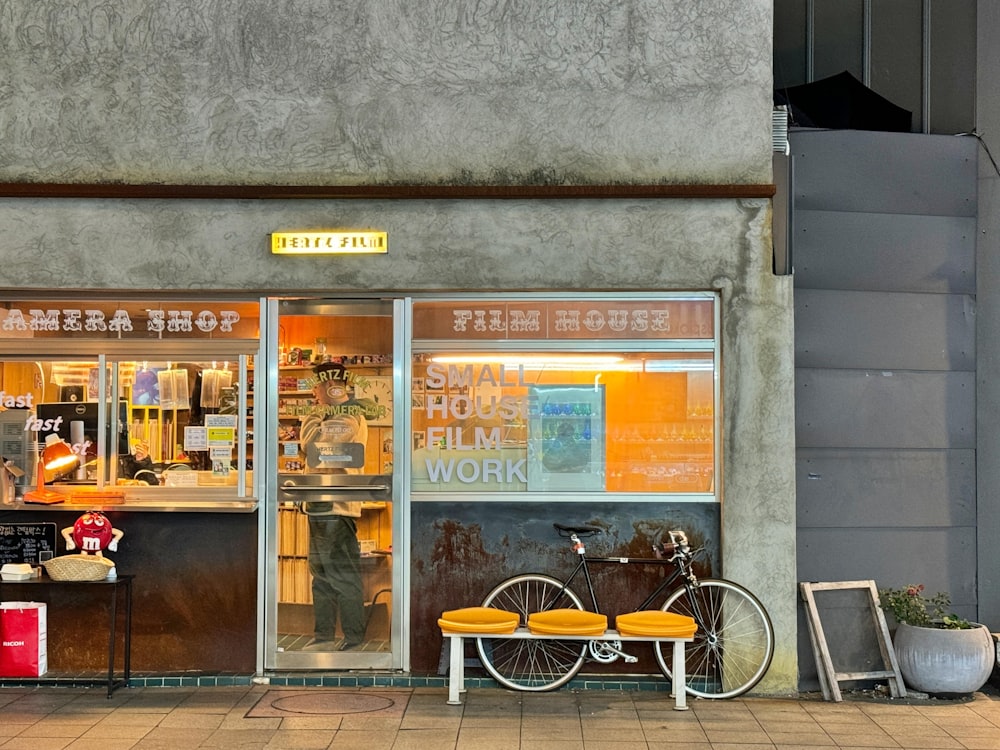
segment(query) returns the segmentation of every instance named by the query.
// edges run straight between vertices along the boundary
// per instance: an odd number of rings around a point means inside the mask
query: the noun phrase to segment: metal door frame
[[[255,441],[255,465],[265,469],[254,480],[261,498],[258,553],[262,561],[259,565],[258,602],[258,671],[289,670],[315,671],[330,670],[400,670],[408,667],[408,646],[403,626],[408,617],[408,598],[404,589],[406,554],[395,555],[392,564],[392,597],[389,652],[281,652],[277,651],[278,500],[277,441],[270,439],[277,434],[279,317],[283,314],[310,315],[371,314],[373,310],[392,317],[393,332],[392,339],[393,414],[394,476],[392,484],[392,538],[394,552],[405,552],[404,531],[408,509],[403,506],[403,477],[397,473],[407,458],[405,437],[409,422],[409,399],[404,397],[403,380],[406,351],[405,300],[353,297],[348,299],[318,298],[283,299],[266,297],[262,302],[262,330],[266,336],[261,347],[265,361],[255,366],[255,433],[264,434]]]

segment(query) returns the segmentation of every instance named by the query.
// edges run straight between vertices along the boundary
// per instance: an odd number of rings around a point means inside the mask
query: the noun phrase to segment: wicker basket
[[[56,557],[42,563],[51,579],[57,581],[100,581],[105,579],[114,566],[113,562],[105,558],[91,555],[76,554]]]

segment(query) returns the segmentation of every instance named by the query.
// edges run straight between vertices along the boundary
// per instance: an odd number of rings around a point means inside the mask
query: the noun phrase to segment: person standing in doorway
[[[304,502],[301,507],[309,519],[309,567],[312,577],[314,636],[306,648],[310,650],[354,649],[364,640],[365,620],[361,574],[360,548],[357,537],[357,521],[361,515],[361,503],[346,501]],[[300,438],[307,473],[360,473],[364,464],[364,449],[367,443],[368,431],[366,420],[370,405],[353,397],[353,378],[342,364],[325,361],[314,368],[311,383],[316,403],[301,423]],[[344,638],[338,647],[335,643],[338,617]]]

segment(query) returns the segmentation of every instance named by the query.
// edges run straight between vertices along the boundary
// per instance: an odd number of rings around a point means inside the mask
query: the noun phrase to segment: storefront
[[[641,554],[675,526],[709,549],[708,569],[721,570],[722,441],[720,295],[709,292],[530,294],[227,298],[8,298],[0,319],[3,456],[21,475],[0,514],[0,524],[45,523],[61,531],[87,510],[101,510],[124,535],[112,557],[120,569],[137,575],[132,664],[140,672],[211,674],[353,669],[436,674],[441,644],[433,623],[441,610],[478,603],[493,584],[512,573],[556,569],[566,564],[563,548],[551,539],[553,521],[601,524],[607,552]],[[358,540],[358,611],[343,593],[335,606],[324,602],[330,591],[313,581],[329,574],[309,539],[345,522]],[[72,604],[55,615],[50,662],[63,669],[86,667],[102,647]],[[67,443],[77,459],[67,470],[44,471],[47,445]],[[618,580],[612,599],[634,605]]]

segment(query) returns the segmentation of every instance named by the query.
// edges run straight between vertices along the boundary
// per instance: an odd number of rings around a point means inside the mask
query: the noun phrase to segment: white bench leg
[[[673,644],[672,675],[672,690],[674,694],[675,702],[674,709],[679,711],[688,710],[686,699],[686,678],[685,655],[685,645],[683,641],[675,640]]]
[[[460,635],[448,635],[450,643],[450,660],[448,680],[448,705],[461,705],[460,693],[465,691],[464,678],[464,638]]]

